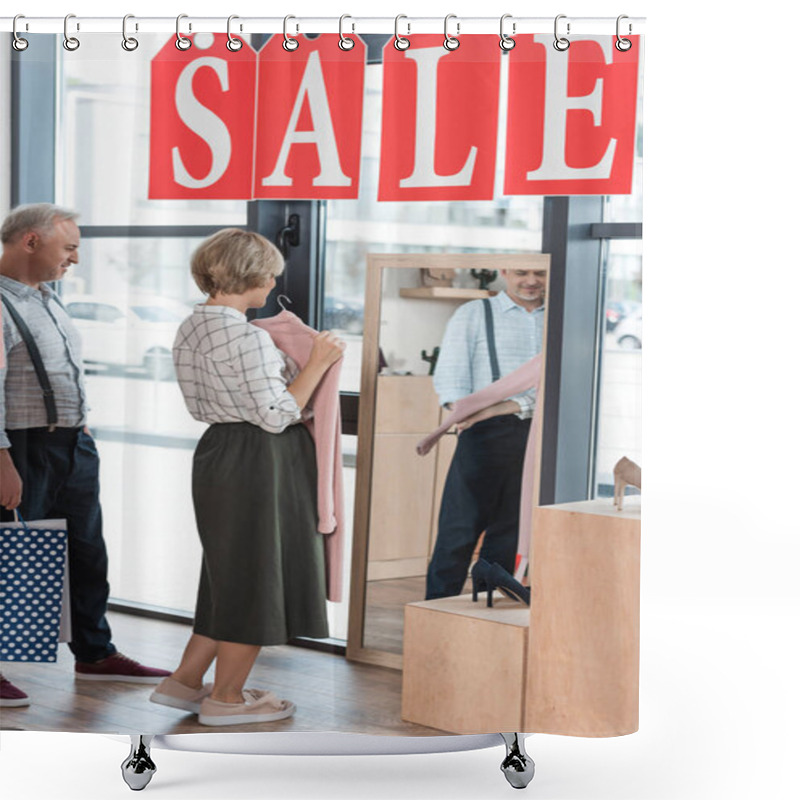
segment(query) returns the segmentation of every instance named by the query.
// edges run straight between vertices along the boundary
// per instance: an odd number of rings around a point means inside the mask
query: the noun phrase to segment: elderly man
[[[98,455],[86,425],[86,403],[79,334],[49,284],[62,278],[70,267],[77,264],[80,235],[74,212],[48,204],[35,204],[15,208],[4,221],[1,232],[0,285],[3,307],[3,338],[6,366],[0,370],[0,512],[6,520],[17,507],[25,519],[67,518],[72,639],[69,645],[75,657],[75,677],[79,679],[157,683],[170,672],[143,666],[115,650],[106,616],[108,594],[106,545],[103,538],[98,475]],[[26,694],[0,675],[0,706],[28,705]],[[37,351],[53,393],[45,394],[33,362]],[[25,339],[29,332],[34,348]]]
[[[459,439],[443,490],[436,544],[427,573],[426,599],[458,595],[462,590],[473,553],[481,533],[485,532],[480,557],[513,573],[517,546],[523,460],[535,402],[535,389],[482,411],[459,425]],[[442,405],[446,406],[485,387],[524,364],[541,351],[544,320],[544,307],[547,273],[543,270],[501,270],[507,288],[490,299],[471,301],[461,306],[449,320],[435,369],[434,385]]]

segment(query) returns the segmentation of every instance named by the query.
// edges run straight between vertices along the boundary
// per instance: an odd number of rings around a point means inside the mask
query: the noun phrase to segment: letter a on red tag
[[[259,198],[330,199],[337,198],[357,198],[359,189],[363,100],[366,47],[357,36],[352,36],[355,46],[347,52],[339,48],[339,35],[323,34],[316,38],[297,37],[300,46],[290,53],[283,49],[283,37],[273,36],[259,53],[259,99],[254,188],[254,196]]]
[[[205,198],[226,199],[250,198],[251,194],[256,82],[256,53],[246,42],[238,52],[230,52],[226,46],[227,36],[218,34],[198,34],[191,36],[193,47],[179,52],[171,38],[151,62],[150,173],[149,199]]]

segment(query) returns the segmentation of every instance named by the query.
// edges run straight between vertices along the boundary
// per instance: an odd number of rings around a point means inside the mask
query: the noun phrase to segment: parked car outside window
[[[324,300],[323,319],[323,328],[339,330],[357,335],[363,333],[363,303],[356,301],[343,299],[332,296],[326,296]]]
[[[642,345],[642,315],[641,308],[625,317],[619,322],[614,331],[618,346],[623,349],[641,349]]]
[[[183,303],[154,295],[133,295],[113,298],[88,295],[68,295],[62,301],[82,336],[84,362],[88,365],[94,364],[140,370],[153,379],[160,380],[173,379],[172,345],[178,326],[191,312],[191,307]]]

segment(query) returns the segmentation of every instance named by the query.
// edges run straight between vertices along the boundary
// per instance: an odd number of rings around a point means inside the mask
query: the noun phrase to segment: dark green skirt
[[[198,442],[193,461],[193,497],[197,526],[203,549],[203,558],[193,631],[216,640],[259,645],[279,645],[294,637],[326,638],[328,634],[325,594],[325,571],[322,535],[317,532],[316,492],[317,488],[315,451],[311,436],[303,424],[292,425],[280,434],[269,433],[249,423],[212,424]]]

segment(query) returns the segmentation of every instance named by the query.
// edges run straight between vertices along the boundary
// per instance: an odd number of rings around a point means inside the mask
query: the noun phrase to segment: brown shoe
[[[245,689],[242,694],[245,698],[245,703],[224,703],[207,697],[202,701],[198,720],[201,724],[211,726],[222,726],[255,723],[271,722],[290,717],[296,710],[295,704],[287,700],[282,700],[276,697],[272,692],[257,690]]]
[[[94,663],[75,662],[75,678],[82,680],[105,681],[120,681],[144,684],[154,684],[159,683],[166,677],[172,675],[169,670],[147,667],[118,652],[98,662]]]

